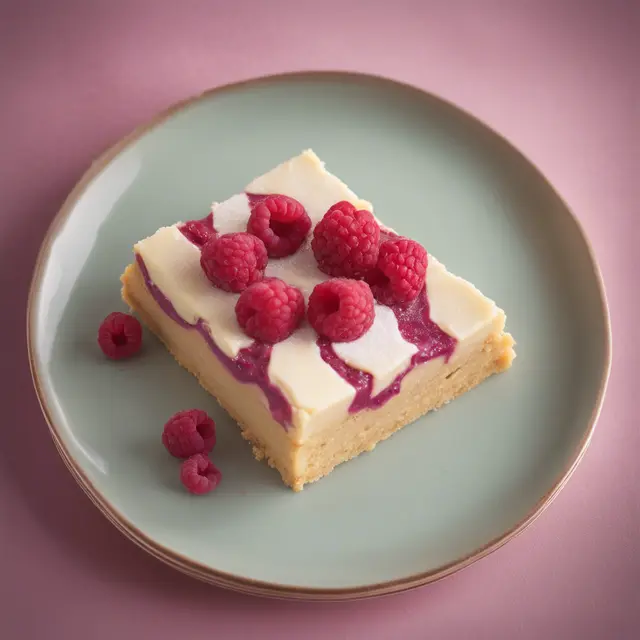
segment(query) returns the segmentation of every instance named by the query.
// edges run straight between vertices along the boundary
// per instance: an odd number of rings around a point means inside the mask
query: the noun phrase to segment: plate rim
[[[312,600],[349,600],[369,598],[410,590],[439,580],[469,566],[492,553],[517,536],[532,524],[552,502],[567,483],[585,454],[590,443],[601,411],[611,370],[612,356],[611,320],[603,278],[595,253],[581,222],[537,165],[504,136],[479,118],[453,102],[418,86],[381,75],[348,71],[333,70],[321,71],[306,70],[264,75],[216,86],[174,103],[128,133],[99,155],[79,179],[50,223],[40,246],[31,277],[26,310],[26,328],[27,350],[32,381],[40,407],[57,450],[70,473],[99,511],[125,536],[156,558],[178,570],[204,582],[247,594],[285,599]],[[215,94],[235,90],[243,86],[298,79],[388,83],[439,102],[478,124],[496,136],[531,167],[560,202],[587,251],[601,303],[605,352],[599,387],[588,423],[581,440],[566,466],[548,492],[539,499],[523,519],[511,528],[464,556],[437,568],[378,583],[343,587],[309,587],[264,581],[228,573],[183,556],[178,552],[155,541],[142,531],[102,495],[66,447],[49,409],[42,382],[45,378],[37,363],[34,335],[36,323],[36,303],[53,244],[78,201],[104,168],[145,134],[160,126],[175,114]]]

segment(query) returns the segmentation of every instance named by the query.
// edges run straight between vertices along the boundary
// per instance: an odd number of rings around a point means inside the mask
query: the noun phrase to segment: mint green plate
[[[118,144],[94,164],[70,196],[47,234],[35,272],[29,306],[29,346],[35,384],[55,441],[70,470],[103,513],[129,537],[159,558],[200,579],[250,593],[296,598],[345,599],[400,591],[440,578],[489,553],[523,529],[548,504],[567,479],[587,447],[603,397],[610,364],[609,318],[598,268],[578,223],[543,176],[500,136],[457,108],[421,91],[383,79],[346,74],[322,73],[273,77],[214,90],[171,110]],[[204,216],[211,202],[240,191],[250,179],[309,146],[362,197],[372,201],[380,218],[401,233],[414,237],[456,274],[466,277],[506,310],[518,355],[513,368],[416,423],[297,495],[282,485],[276,472],[256,461],[232,421],[148,333],[142,357],[120,363],[107,362],[96,345],[97,326],[110,311],[121,309],[119,276],[132,257],[131,245],[167,223]],[[225,476],[217,492],[194,499],[181,489],[177,465],[160,444],[161,425],[177,410],[193,407],[203,408],[216,418],[220,435],[214,458]]]

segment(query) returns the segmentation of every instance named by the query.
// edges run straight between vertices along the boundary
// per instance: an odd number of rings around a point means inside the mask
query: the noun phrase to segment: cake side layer
[[[317,353],[338,375],[350,394],[333,393],[333,403],[327,403],[322,410],[310,411],[305,406],[291,405],[270,375],[272,347],[255,341],[250,347],[242,349],[234,359],[229,358],[216,344],[206,323],[200,318],[193,324],[184,320],[152,279],[142,257],[136,254],[136,263],[146,288],[161,311],[179,326],[199,333],[205,342],[208,350],[238,382],[256,384],[262,391],[274,418],[287,429],[292,426],[300,431],[299,442],[304,441],[312,431],[325,427],[334,407],[341,407],[347,398],[353,399],[348,406],[349,413],[378,408],[400,393],[404,378],[417,366],[432,360],[437,366],[428,368],[436,376],[439,366],[450,361],[457,362],[474,346],[483,340],[488,331],[503,332],[505,315],[496,315],[492,324],[481,333],[467,339],[453,351],[454,341],[429,320],[429,307],[425,291],[414,304],[390,312],[396,316],[401,334],[418,347],[409,364],[387,387],[376,393],[370,374],[350,367],[338,357],[333,344],[315,338],[309,327],[302,328],[283,344],[287,347],[288,361],[284,368],[293,378],[306,377],[309,386],[322,384],[323,380],[311,375],[308,362]]]
[[[306,484],[316,481],[328,474],[338,465],[374,448],[379,443],[432,410],[436,409],[470,390],[492,375],[504,371],[510,367],[515,356],[512,337],[505,333],[494,333],[456,362],[440,366],[440,361],[430,361],[411,370],[403,381],[401,392],[380,408],[351,415],[334,429],[315,432],[302,446],[297,453],[299,460],[297,466],[305,472],[295,479],[294,490],[300,490]]]
[[[128,266],[122,277],[124,300],[163,342],[179,363],[194,375],[208,392],[215,397],[239,424],[244,438],[253,444],[255,457],[265,459],[280,472],[285,484],[297,490],[327,474],[338,464],[374,447],[379,442],[428,411],[441,405],[478,384],[488,376],[508,368],[514,356],[512,338],[507,334],[492,334],[482,343],[469,347],[444,366],[441,360],[428,362],[413,369],[404,379],[401,392],[381,408],[348,415],[346,404],[332,408],[325,413],[311,436],[305,440],[300,439],[301,433],[293,430],[286,432],[272,417],[259,388],[237,382],[219,361],[206,348],[201,334],[175,322],[161,309],[146,287],[143,275],[136,264]]]
[[[460,341],[481,339],[504,326],[504,313],[469,283],[451,274],[431,256],[427,272],[427,297],[416,302],[425,319],[406,319],[404,311],[376,304],[375,323],[366,335],[351,343],[334,344],[331,348],[346,365],[364,372],[372,378],[372,389],[369,396],[379,396],[402,377],[418,360],[443,355],[449,357],[454,350],[453,344],[445,345],[442,340],[450,338],[428,316],[435,314]],[[215,289],[205,277],[199,263],[199,249],[185,238],[175,226],[162,229],[136,246],[137,254],[143,258],[152,280],[174,306],[178,314],[191,324],[206,323],[214,340],[227,357],[233,358],[253,345],[253,341],[243,334],[235,319],[233,310],[237,295]],[[273,346],[268,367],[269,380],[281,389],[291,404],[306,410],[300,414],[302,424],[308,422],[314,414],[339,400],[354,395],[354,389],[327,361],[316,343],[317,337],[307,325],[286,340]],[[275,273],[268,269],[267,275],[280,277],[299,286],[308,295],[316,283],[326,278],[317,271],[311,250],[305,247],[289,259],[273,261]],[[440,351],[433,349],[437,344],[443,347]],[[304,286],[305,279],[312,281]]]
[[[209,326],[199,317],[194,324],[187,322],[177,313],[172,303],[152,280],[144,262],[140,256],[136,256],[136,263],[146,288],[164,314],[181,327],[199,333],[206,344],[207,348],[238,382],[254,384],[260,388],[264,395],[272,415],[280,423],[287,429],[292,421],[292,409],[290,404],[277,386],[272,383],[267,372],[271,354],[272,345],[256,342],[238,352],[235,358],[229,358],[219,347],[211,335]]]
[[[200,333],[192,328],[177,323],[162,310],[147,288],[143,274],[135,262],[127,267],[121,278],[123,300],[140,318],[145,325],[157,336],[180,365],[196,378],[206,391],[213,396],[240,425],[251,425],[252,436],[269,445],[263,449],[277,466],[285,482],[290,481],[299,473],[294,467],[295,451],[300,446],[295,441],[297,433],[293,430],[287,431],[273,418],[260,388],[254,385],[239,383],[216,357],[212,355]]]

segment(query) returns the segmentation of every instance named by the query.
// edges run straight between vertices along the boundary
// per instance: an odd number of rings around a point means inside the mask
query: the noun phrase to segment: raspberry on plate
[[[199,453],[192,456],[183,462],[181,466],[180,475],[181,482],[190,493],[197,495],[205,494],[216,488],[220,482],[222,475],[220,471],[209,459],[205,454]]]
[[[265,245],[261,240],[252,234],[239,232],[226,234],[210,241],[202,247],[200,262],[203,270],[210,281],[217,287],[226,291],[239,293],[255,282],[262,280],[268,259]]]
[[[313,233],[312,248],[320,270],[329,275],[337,277],[362,278],[377,263],[380,235],[379,226],[372,213],[366,210],[357,210],[350,202],[342,201],[332,206],[316,226]]]
[[[362,336],[373,325],[374,315],[374,301],[369,285],[363,281],[335,278],[316,285],[309,299],[308,308],[308,318],[311,325],[320,336],[335,342],[350,342]]]
[[[375,269],[370,272],[366,278],[377,301],[385,305],[402,304],[410,302],[417,298],[425,283],[427,264],[427,251],[417,242],[406,238],[400,237],[383,242],[380,246],[378,261]]]
[[[179,227],[180,232],[191,242],[197,246],[202,247],[208,242],[216,237],[216,233],[213,222],[213,213],[210,213],[207,217],[201,220],[192,220],[185,223]]]
[[[138,353],[142,345],[142,328],[140,322],[133,316],[119,312],[113,312],[104,319],[99,328],[98,335],[98,342],[101,349],[105,355],[111,359],[117,360],[130,357]]]
[[[265,245],[270,258],[280,258],[294,254],[303,243],[311,227],[311,220],[303,206],[293,198],[281,195],[271,195],[259,201],[253,206],[246,230],[261,239]]]
[[[195,409],[179,411],[168,420],[164,427],[162,438],[162,442],[172,456],[186,458],[198,453],[208,453],[215,447],[216,439],[215,421],[203,411]]]
[[[302,292],[297,288],[288,284],[277,278],[268,278],[251,285],[240,295],[235,307],[235,311],[238,322],[248,336],[260,341],[268,343],[274,343],[279,342],[289,337],[300,324],[304,316],[304,298]]]

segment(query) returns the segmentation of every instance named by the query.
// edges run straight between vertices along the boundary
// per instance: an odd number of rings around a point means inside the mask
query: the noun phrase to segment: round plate
[[[250,593],[294,598],[343,599],[401,591],[440,578],[489,553],[523,529],[547,505],[565,482],[587,447],[604,393],[610,362],[609,319],[600,275],[582,231],[565,204],[536,169],[505,140],[472,117],[436,97],[392,81],[349,74],[321,73],[280,76],[216,89],[168,111],[115,146],[92,166],[68,199],[50,229],[37,264],[31,292],[28,327],[30,356],[36,389],[59,451],[79,483],[108,518],[134,541],[159,558],[196,577]],[[238,192],[253,177],[311,146],[332,170],[375,207],[380,218],[401,233],[419,240],[454,273],[467,278],[505,309],[519,355],[510,371],[492,378],[438,412],[428,415],[297,495],[283,486],[276,472],[254,460],[250,448],[225,413],[149,334],[141,357],[117,364],[105,360],[96,344],[97,327],[107,313],[121,308],[119,276],[132,257],[132,244],[164,225],[205,215],[211,202]],[[177,461],[170,458],[159,441],[163,423],[176,411],[193,406],[208,410],[220,426],[215,458],[224,475],[220,488],[206,497],[192,498],[180,486]]]

